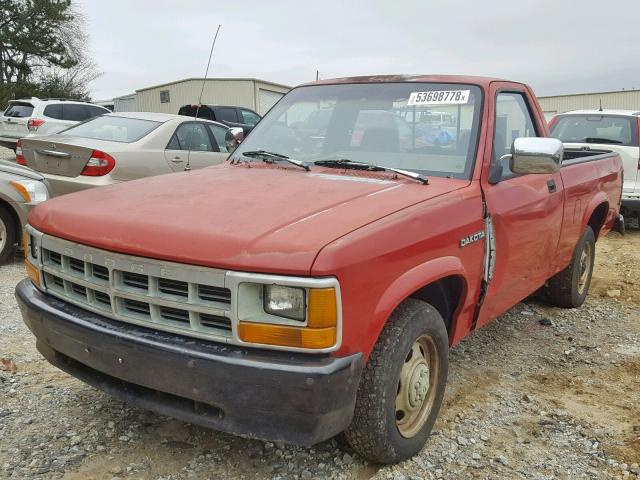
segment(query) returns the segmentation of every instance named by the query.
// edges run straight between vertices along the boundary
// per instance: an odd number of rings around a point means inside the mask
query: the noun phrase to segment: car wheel
[[[550,279],[548,283],[547,290],[548,297],[553,305],[566,308],[574,308],[583,304],[587,296],[591,281],[593,271],[595,256],[595,236],[591,227],[587,226],[574,251],[570,265]]]
[[[15,245],[17,240],[16,235],[17,227],[12,215],[4,207],[0,206],[0,264],[4,263],[13,257],[15,250]]]
[[[433,427],[443,399],[448,371],[448,337],[444,322],[438,311],[427,303],[409,298],[399,306],[391,316],[377,341],[363,372],[357,395],[354,417],[344,436],[353,449],[362,456],[372,461],[382,463],[395,463],[413,456],[422,449]]]

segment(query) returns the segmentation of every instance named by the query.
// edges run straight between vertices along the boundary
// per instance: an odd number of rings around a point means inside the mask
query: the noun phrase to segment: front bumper
[[[16,296],[25,322],[37,339],[37,348],[49,362],[68,373],[129,403],[192,423],[242,436],[305,445],[311,445],[329,438],[345,429],[351,421],[363,363],[362,354],[338,358],[320,355],[257,350],[230,346],[153,330],[108,319],[38,291],[28,279],[16,286]]]

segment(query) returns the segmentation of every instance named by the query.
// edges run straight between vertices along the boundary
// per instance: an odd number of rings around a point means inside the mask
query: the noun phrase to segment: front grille
[[[147,291],[148,289],[149,280],[147,275],[138,274],[129,272],[122,272],[122,283],[126,286],[136,289],[140,290]]]
[[[51,263],[62,266],[61,265],[62,262],[61,258],[62,258],[60,254],[56,252],[50,251],[44,253],[48,253],[48,256],[45,258],[48,258]]]
[[[228,289],[204,285],[199,285],[198,294],[199,298],[206,301],[219,302],[230,304],[230,297],[230,293]]]
[[[95,299],[97,303],[110,308],[111,306],[111,301],[108,295],[102,292],[98,291],[94,291],[94,293]]]
[[[125,310],[131,313],[145,316],[150,316],[150,308],[149,304],[129,299],[123,299],[123,305]]]
[[[92,265],[92,273],[94,278],[104,281],[108,282],[109,280],[109,272],[107,268],[99,265]]]
[[[186,298],[188,295],[188,284],[187,282],[164,279],[160,278],[158,284],[158,288],[160,292],[167,294]]]
[[[69,268],[74,271],[79,273],[83,276],[85,271],[84,261],[77,259],[73,258],[69,258]]]
[[[160,316],[167,320],[171,320],[185,323],[189,323],[189,311],[183,310],[167,307],[160,307],[159,312],[160,312]]]
[[[231,338],[231,322],[229,315],[231,292],[224,285],[224,271],[193,266],[164,263],[159,261],[126,256],[83,246],[45,235],[42,241],[44,286],[50,294],[114,319],[198,337],[225,340]]]

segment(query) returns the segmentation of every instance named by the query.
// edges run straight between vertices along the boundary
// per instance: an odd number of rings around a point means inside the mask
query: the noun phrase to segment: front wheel
[[[547,290],[548,296],[553,304],[560,307],[569,308],[574,308],[583,304],[587,296],[591,281],[593,271],[595,256],[595,236],[591,227],[587,226],[584,231],[582,236],[575,248],[570,265],[550,279],[548,283]]]
[[[345,432],[346,439],[355,451],[371,461],[382,463],[395,463],[413,456],[422,449],[435,423],[444,395],[448,370],[448,337],[444,322],[438,311],[429,304],[409,298],[399,306],[389,319],[376,344],[364,370],[358,392],[353,421]]]
[[[16,234],[17,228],[11,214],[4,208],[0,205],[0,265],[12,258],[15,252]]]

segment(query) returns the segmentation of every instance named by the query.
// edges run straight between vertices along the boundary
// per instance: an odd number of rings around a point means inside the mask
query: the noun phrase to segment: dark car
[[[242,107],[215,105],[184,105],[179,109],[178,114],[181,115],[206,119],[219,122],[231,127],[239,127],[243,129],[245,136],[249,133],[262,118],[259,114],[247,108]]]

